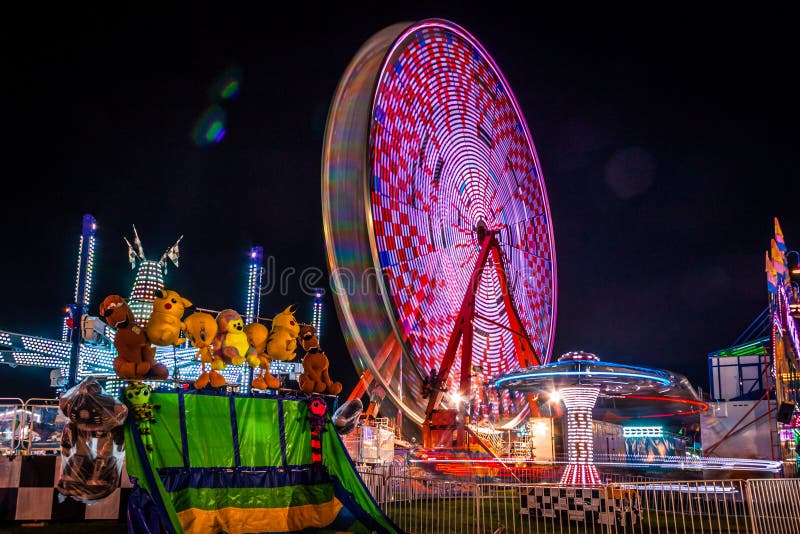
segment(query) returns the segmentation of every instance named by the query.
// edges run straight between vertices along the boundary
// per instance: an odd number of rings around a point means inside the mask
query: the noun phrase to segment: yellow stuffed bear
[[[270,360],[269,356],[265,351],[269,334],[269,330],[265,325],[258,323],[252,323],[244,326],[244,333],[246,334],[249,345],[247,356],[247,363],[253,368],[259,370],[258,375],[252,380],[252,388],[261,390],[270,389],[278,389],[281,385],[279,379],[269,373],[270,367]]]
[[[222,360],[215,358],[212,345],[218,330],[217,322],[214,317],[207,313],[196,312],[189,315],[185,320],[185,333],[191,344],[199,350],[196,357],[201,363],[201,373],[194,383],[195,389],[202,389],[210,383],[212,387],[220,387],[226,384],[226,378],[219,373],[225,366]],[[212,364],[210,372],[205,371],[208,363]]]
[[[238,312],[232,309],[225,309],[218,313],[216,320],[218,327],[218,332],[214,343],[215,351],[215,355],[223,360],[225,364],[238,365],[244,363],[249,347],[247,336],[244,332],[244,321]]]

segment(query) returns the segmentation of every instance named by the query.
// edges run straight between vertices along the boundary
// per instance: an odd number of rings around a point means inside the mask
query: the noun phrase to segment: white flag
[[[135,270],[136,264],[136,260],[137,256],[131,244],[127,239],[128,238],[123,237],[128,246],[128,253],[129,261],[131,264],[131,268]]]
[[[144,260],[145,258],[141,241],[136,230],[135,225],[133,225],[134,237],[134,244],[136,245],[138,254],[141,259]]]
[[[168,257],[174,264],[177,268],[179,265],[179,246],[177,241],[169,250],[167,254]]]
[[[176,243],[169,248],[161,257],[160,262],[166,265],[165,261],[164,263],[165,258],[169,258],[176,267],[180,266],[179,265],[179,244],[183,237],[182,235],[176,242]]]

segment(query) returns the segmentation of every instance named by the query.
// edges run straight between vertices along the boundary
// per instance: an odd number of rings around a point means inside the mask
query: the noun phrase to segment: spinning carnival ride
[[[361,386],[377,382],[397,409],[423,428],[423,439],[428,447],[439,429],[456,429],[457,445],[464,445],[466,417],[489,420],[505,430],[518,426],[536,407],[527,394],[490,387],[493,378],[513,370],[548,363],[551,354],[556,310],[556,262],[550,212],[543,178],[531,134],[507,80],[481,44],[464,29],[446,20],[429,19],[418,22],[395,24],[377,33],[360,48],[342,77],[330,109],[323,148],[322,189],[324,227],[331,278],[341,324],[357,370],[362,373]]]
[[[70,386],[91,375],[99,379],[107,393],[115,396],[124,382],[115,375],[113,364],[117,352],[113,344],[116,331],[95,315],[97,302],[93,300],[93,276],[95,272],[96,219],[87,213],[83,217],[78,256],[74,300],[66,309],[67,313],[62,321],[62,334],[60,340],[0,330],[0,364],[46,367],[54,369],[56,376],[54,387]],[[128,301],[140,326],[145,326],[152,309],[156,289],[164,287],[168,261],[178,268],[180,238],[162,254],[159,260],[148,259],[135,226],[133,230],[133,243],[124,238],[128,246],[128,257],[132,267],[136,272]],[[156,360],[170,368],[173,382],[193,382],[200,373],[200,367],[196,360],[197,349],[188,343],[178,346],[156,346]],[[256,245],[250,249],[244,311],[243,317],[248,324],[260,319],[264,248]],[[229,385],[237,384],[246,392],[252,379],[247,370],[240,366],[229,366],[220,371]],[[272,361],[272,373],[289,377],[298,374],[299,363]],[[319,333],[322,325],[322,290],[315,290],[313,304],[313,324]]]

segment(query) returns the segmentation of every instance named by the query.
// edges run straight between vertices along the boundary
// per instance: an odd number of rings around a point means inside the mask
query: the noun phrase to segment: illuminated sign
[[[663,427],[659,426],[644,426],[640,427],[623,427],[623,437],[628,438],[651,437],[663,437]]]

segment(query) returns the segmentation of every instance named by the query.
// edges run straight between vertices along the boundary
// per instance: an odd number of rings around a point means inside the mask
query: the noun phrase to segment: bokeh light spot
[[[229,100],[237,97],[241,89],[242,69],[238,66],[231,66],[217,77],[210,90],[210,96],[212,101],[220,100]]]
[[[640,147],[629,147],[615,152],[608,161],[605,168],[605,180],[610,189],[620,198],[627,199],[637,196],[648,190],[655,180],[656,160],[651,153]]]
[[[218,143],[222,140],[226,132],[226,112],[220,107],[215,105],[206,109],[199,119],[196,122],[192,134],[192,138],[195,144],[199,146],[205,146]]]

